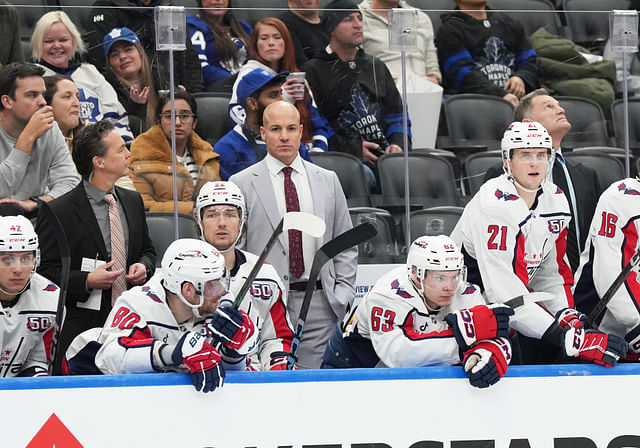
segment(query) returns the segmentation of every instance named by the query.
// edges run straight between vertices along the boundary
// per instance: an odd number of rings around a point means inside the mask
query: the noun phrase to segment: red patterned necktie
[[[302,247],[302,235],[300,230],[288,230],[289,242],[289,259],[290,271],[296,278],[300,278],[303,274],[305,270]],[[291,178],[291,174],[293,170],[291,167],[284,167],[282,171],[284,175],[284,189],[287,212],[296,211],[300,211],[299,201],[295,185]]]
[[[126,258],[126,248],[124,238],[124,234],[121,223],[116,201],[111,193],[105,193],[105,200],[109,205],[110,236],[111,242],[111,259],[115,262],[111,269],[115,271],[122,269],[124,270],[123,274],[118,277],[112,284],[112,292],[111,299],[112,305],[119,296],[127,289],[125,276]]]

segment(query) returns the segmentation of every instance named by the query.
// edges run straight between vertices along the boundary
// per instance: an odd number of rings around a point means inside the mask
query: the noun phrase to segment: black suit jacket
[[[95,215],[87,197],[84,186],[81,181],[74,189],[59,198],[53,200],[48,204],[59,219],[66,235],[70,247],[71,257],[71,269],[67,291],[65,320],[60,334],[55,371],[59,371],[60,359],[75,336],[88,329],[103,326],[111,308],[111,288],[102,292],[100,309],[95,311],[77,307],[77,302],[86,302],[90,293],[86,288],[88,272],[81,272],[82,258],[109,261],[109,255]],[[127,246],[127,268],[138,261],[147,267],[147,279],[155,270],[155,252],[148,234],[143,202],[139,193],[117,187],[115,189],[125,213],[129,232]],[[61,267],[60,253],[52,230],[41,214],[37,221],[36,230],[39,236],[42,257],[38,272],[57,283],[60,281]]]
[[[564,158],[573,184],[577,205],[581,247],[584,247],[598,199],[602,191],[595,171],[591,168],[580,163]],[[564,193],[567,199],[572,217],[568,230],[567,239],[567,255],[571,268],[574,274],[579,265],[580,257],[576,241],[576,221],[565,174],[560,163],[556,160],[553,167],[553,181]],[[502,163],[487,170],[484,181],[503,174]]]

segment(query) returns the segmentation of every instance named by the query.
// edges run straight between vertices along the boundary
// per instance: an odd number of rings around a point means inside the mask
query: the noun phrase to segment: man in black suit
[[[124,142],[110,122],[103,120],[85,127],[74,138],[72,156],[82,180],[73,190],[49,203],[61,223],[67,237],[71,254],[71,267],[66,304],[66,313],[59,340],[55,372],[61,373],[60,359],[75,336],[88,329],[103,326],[117,295],[128,287],[142,284],[153,274],[155,267],[155,254],[148,233],[143,202],[139,193],[113,186],[122,175],[128,175],[128,159],[130,154]],[[61,268],[61,258],[53,231],[46,219],[39,217],[36,228],[41,242],[42,260],[38,272],[56,282],[60,282]]]
[[[552,144],[556,151],[556,158],[552,171],[552,181],[564,192],[570,207],[572,218],[568,228],[567,243],[567,254],[571,268],[574,274],[578,267],[581,252],[584,247],[597,202],[602,190],[594,170],[580,163],[566,159],[562,156],[561,141],[572,127],[565,115],[565,111],[556,99],[552,97],[546,89],[537,89],[521,98],[519,105],[515,110],[514,121],[537,121],[545,127],[552,138]],[[501,165],[489,169],[485,175],[484,181],[502,174]]]

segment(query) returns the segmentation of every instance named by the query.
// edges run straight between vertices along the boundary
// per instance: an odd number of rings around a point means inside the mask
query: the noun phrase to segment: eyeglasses
[[[0,256],[0,264],[3,266],[16,266],[33,267],[35,260],[35,255],[31,253],[19,255],[8,254]]]
[[[175,117],[180,119],[183,122],[191,121],[195,115],[195,114],[188,112],[180,112],[175,114]],[[161,119],[168,121],[172,120],[171,119],[171,113],[172,112],[168,111],[160,114]]]

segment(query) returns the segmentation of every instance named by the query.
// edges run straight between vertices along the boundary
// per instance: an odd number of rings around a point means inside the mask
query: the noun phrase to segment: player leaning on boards
[[[0,377],[47,376],[48,365],[59,291],[55,284],[35,272],[40,258],[38,238],[30,221],[23,216],[0,217]]]
[[[229,286],[229,290],[235,297],[258,259],[256,255],[237,249],[236,245],[242,233],[247,214],[244,197],[238,187],[232,182],[207,182],[201,189],[196,199],[195,215],[204,240],[215,247],[223,255],[226,267],[224,280]],[[252,370],[285,370],[287,357],[290,351],[293,334],[287,315],[285,289],[279,276],[271,264],[265,263],[258,273],[240,307],[250,316],[260,336],[258,345],[254,347],[248,355]]]
[[[511,345],[508,338],[509,327],[508,322],[514,310],[504,305],[486,305],[478,287],[467,282],[463,257],[456,245],[448,236],[422,236],[413,242],[408,253],[406,266],[397,267],[379,279],[360,304],[342,332],[339,326],[329,341],[323,362],[322,368],[389,367],[415,367],[431,365],[453,365],[466,362],[471,357],[477,357],[467,372],[472,385],[482,388],[495,384],[506,372],[511,358]]]
[[[245,368],[243,361],[248,351],[257,341],[258,334],[246,313],[218,305],[229,298],[222,281],[224,273],[224,259],[214,247],[203,241],[192,239],[181,239],[173,242],[167,249],[163,257],[160,270],[146,283],[125,292],[116,301],[104,327],[90,330],[78,336],[67,351],[63,367],[69,374],[100,373],[110,374],[135,373],[148,373],[160,371],[190,371],[195,390],[209,392],[222,385],[226,369],[240,370]],[[212,344],[220,344],[218,350]]]
[[[528,304],[518,308],[509,324],[523,337],[519,337],[524,363],[547,363],[556,361],[561,354],[612,367],[626,350],[626,343],[617,336],[583,328],[581,320],[582,314],[574,310],[572,291],[573,277],[565,256],[567,227],[571,217],[567,201],[562,191],[546,178],[555,156],[551,138],[544,127],[536,122],[513,122],[505,132],[501,144],[504,174],[486,182],[468,204],[451,236],[461,246],[469,272],[470,280],[483,288],[486,296],[498,303],[531,291],[542,291],[554,294],[554,299],[543,304]]]

